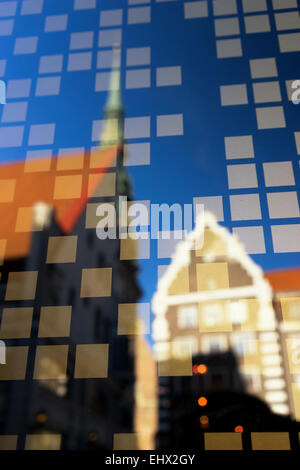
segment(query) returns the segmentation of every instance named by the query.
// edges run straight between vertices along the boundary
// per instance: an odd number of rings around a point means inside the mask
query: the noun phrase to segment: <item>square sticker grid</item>
[[[185,0],[184,5],[184,18],[188,20],[206,17],[208,17],[208,4],[206,0],[202,0],[200,1],[186,2]]]
[[[39,77],[33,90],[30,79],[22,79],[24,83],[8,85],[8,98],[28,98],[32,92],[36,96],[45,96],[58,95],[60,91],[61,76],[55,75],[62,72],[63,61],[67,60],[65,67],[70,71],[91,70],[91,59],[89,55],[75,55],[78,51],[93,48],[94,35],[82,33],[72,33],[69,45],[69,56],[57,55],[56,60],[50,55],[48,63],[40,58],[40,74],[54,74],[48,77]],[[140,25],[151,22],[151,8],[145,7],[148,1],[129,0],[131,13],[126,16],[122,10],[103,11],[98,19],[101,30],[99,35],[97,69],[111,69],[111,51],[105,48],[113,46],[109,35],[99,36],[103,31],[116,30],[127,21],[128,25]],[[79,345],[76,352],[76,377],[107,377],[107,345],[95,345],[95,350],[84,345]],[[212,8],[214,16],[215,32],[217,37],[235,36],[240,34],[238,18],[236,1],[214,0]],[[146,139],[150,137],[150,124],[145,126],[143,131],[131,129],[128,121],[128,135],[132,136],[126,146],[125,165],[148,165],[150,161],[150,142],[135,142],[134,139]],[[127,67],[134,67],[126,74],[128,89],[149,88],[151,84],[150,74],[151,56],[150,46],[141,59],[127,55]],[[291,162],[275,162],[278,166],[266,163],[263,167],[265,187],[289,186],[296,184]],[[250,188],[257,187],[257,178],[255,164],[246,163],[239,165],[227,165],[229,189]],[[249,254],[265,253],[265,244],[263,226],[237,227],[233,229],[243,241]],[[272,225],[274,252],[285,252],[288,246],[298,252],[300,247],[290,241],[299,235],[299,225]],[[252,136],[226,137],[226,159],[255,158]],[[160,115],[156,117],[156,128],[157,136],[183,135],[183,121],[180,114],[173,115]],[[182,85],[182,71],[180,66],[156,67],[155,82],[156,86]],[[217,40],[217,50],[218,58],[242,57],[242,45],[239,38]],[[265,59],[251,60],[251,75],[253,79],[277,77],[278,73],[275,58],[266,64],[253,63]],[[208,16],[207,1],[184,2],[184,19],[189,20]],[[240,441],[233,432],[218,443],[218,436],[205,437],[205,446],[207,450],[213,446],[226,449],[240,449]],[[54,133],[51,129],[35,133],[33,127],[30,131],[30,146],[53,145]],[[292,14],[280,13],[275,16],[276,27],[278,31],[298,29],[296,17]],[[246,0],[242,2],[243,12],[258,17],[268,17],[263,0],[250,2]],[[56,15],[56,22],[48,18],[45,22],[45,32],[50,35],[52,31],[66,31],[68,27],[68,15]],[[62,315],[62,325],[55,321],[53,337],[70,336],[71,311],[67,309]],[[273,119],[269,116],[257,114],[258,129],[267,129],[283,127],[284,115]],[[44,5],[43,0],[27,0],[22,2],[21,15],[36,15],[42,12]],[[34,54],[38,46],[38,41],[21,42],[15,44],[15,54]],[[270,433],[263,438],[252,434],[252,445],[258,448],[272,446],[271,441],[278,433]],[[282,52],[294,49],[297,36],[280,35],[279,42]],[[206,201],[212,205],[220,220],[224,220],[222,200],[222,196],[213,196]],[[95,0],[74,0],[73,11],[90,10],[96,8]],[[38,449],[43,445],[35,435],[28,435],[26,439],[26,449]],[[41,337],[46,337],[45,332],[54,327],[49,324],[50,315],[44,310],[42,326],[40,322]],[[256,103],[281,101],[281,96],[273,89],[270,97],[264,101],[259,100],[259,90],[254,94]],[[56,378],[63,376],[66,365],[66,346],[64,346],[64,355],[57,351],[61,370],[57,372]],[[282,6],[282,0],[273,0],[273,10],[296,8],[291,0]],[[84,372],[90,358],[97,358],[101,352],[103,359],[89,373]],[[276,208],[276,194],[283,196],[281,192],[268,194],[268,207],[271,214]],[[49,262],[66,262],[57,257],[57,251],[48,245]],[[38,364],[43,355],[41,350],[37,359],[36,378],[45,379],[43,370]],[[291,213],[296,214],[299,209],[294,196],[285,203],[292,208]],[[74,247],[63,252],[70,263],[77,256]],[[11,130],[13,143],[14,135],[18,136],[18,141],[22,141],[22,126],[15,126],[15,131]],[[121,433],[116,441],[116,446],[133,445],[131,437],[125,438],[125,444],[118,441],[123,439]],[[279,446],[289,448],[288,438],[278,434]],[[60,436],[56,435],[51,438],[53,449],[60,448]],[[82,273],[81,289],[88,291],[86,278],[88,274]],[[15,436],[11,436],[3,446],[16,446]],[[124,326],[120,318],[120,327],[133,331],[131,323]],[[125,258],[133,254],[127,246],[123,251]],[[267,29],[268,21],[259,19],[264,25],[259,29]],[[253,34],[251,22],[248,21],[248,34]],[[7,120],[10,114],[7,110],[3,122],[15,122]],[[26,335],[29,331],[30,315],[28,312],[27,325]],[[44,158],[45,169],[49,164],[49,158]],[[161,246],[161,253],[164,258],[167,254]],[[230,207],[234,213],[234,202],[230,201]],[[9,327],[4,323],[3,335]],[[114,33],[110,36],[119,37],[119,33]],[[109,289],[106,284],[104,291],[104,295]],[[189,371],[189,363],[183,372]],[[31,164],[33,158],[29,158],[27,163]],[[255,210],[256,216],[259,212],[257,206]],[[262,90],[265,97],[266,90]],[[145,247],[142,252],[147,253]],[[0,449],[2,441],[0,435]],[[42,151],[36,150],[39,155]],[[160,119],[167,116],[166,120]]]

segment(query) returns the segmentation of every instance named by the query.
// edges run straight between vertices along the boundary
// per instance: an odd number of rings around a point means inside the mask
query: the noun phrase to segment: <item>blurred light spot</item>
[[[205,374],[207,371],[207,366],[205,364],[201,364],[196,368],[198,369],[198,373],[201,374]]]
[[[206,416],[204,415],[200,417],[200,426],[203,428],[208,428],[209,426],[209,418]]]
[[[234,430],[234,431],[238,433],[242,433],[244,430],[243,426],[239,425],[237,425]]]
[[[206,406],[207,404],[207,399],[204,397],[200,397],[198,400],[198,405],[202,407]]]

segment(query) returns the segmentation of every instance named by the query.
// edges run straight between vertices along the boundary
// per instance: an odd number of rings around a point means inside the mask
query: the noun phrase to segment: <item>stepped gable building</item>
[[[280,322],[272,306],[273,292],[262,271],[251,259],[238,239],[218,224],[212,213],[205,212],[198,220],[195,229],[182,241],[178,243],[170,265],[159,282],[152,304],[154,314],[153,331],[155,342],[154,348],[158,364],[159,383],[163,393],[159,400],[160,410],[159,432],[168,431],[171,424],[170,418],[172,398],[168,394],[177,387],[177,404],[178,406],[180,384],[176,378],[187,378],[199,374],[198,366],[204,367],[200,373],[207,374],[207,384],[198,390],[213,391],[212,382],[208,378],[214,371],[218,378],[218,389],[252,395],[267,404],[272,412],[281,415],[290,415],[297,406],[297,397],[291,393],[288,383],[289,370],[283,349]],[[210,358],[218,354],[223,356],[223,367],[219,366]],[[237,367],[237,374],[233,374],[233,367],[228,353],[233,354]],[[185,388],[181,385],[182,394]],[[208,361],[214,367],[208,366]]]

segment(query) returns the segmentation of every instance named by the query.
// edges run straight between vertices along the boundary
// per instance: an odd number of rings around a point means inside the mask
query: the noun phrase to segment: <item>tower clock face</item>
[[[299,181],[300,130],[299,3],[295,0],[127,0],[69,0],[0,0],[0,450],[95,450],[120,454],[120,459],[107,462],[138,464],[140,460],[122,460],[122,450],[173,450],[177,457],[188,448],[206,450],[298,450],[300,410],[299,376],[300,312],[300,210]]]

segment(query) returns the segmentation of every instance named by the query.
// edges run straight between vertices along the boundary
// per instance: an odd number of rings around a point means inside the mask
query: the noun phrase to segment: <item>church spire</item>
[[[120,70],[121,54],[119,47],[113,47],[113,56],[111,76],[110,80],[109,93],[105,109],[105,125],[100,140],[100,145],[103,146],[119,145],[119,150],[116,163],[117,171],[117,193],[120,195],[126,195],[130,201],[131,197],[131,183],[127,172],[124,167],[124,137],[123,133],[124,123],[124,113],[121,90],[121,72]]]
[[[122,144],[123,138],[123,125],[124,113],[121,94],[120,49],[116,47],[113,50],[113,55],[112,70],[110,80],[109,93],[105,109],[105,125],[100,138],[100,142],[101,146],[107,146],[111,145]]]

